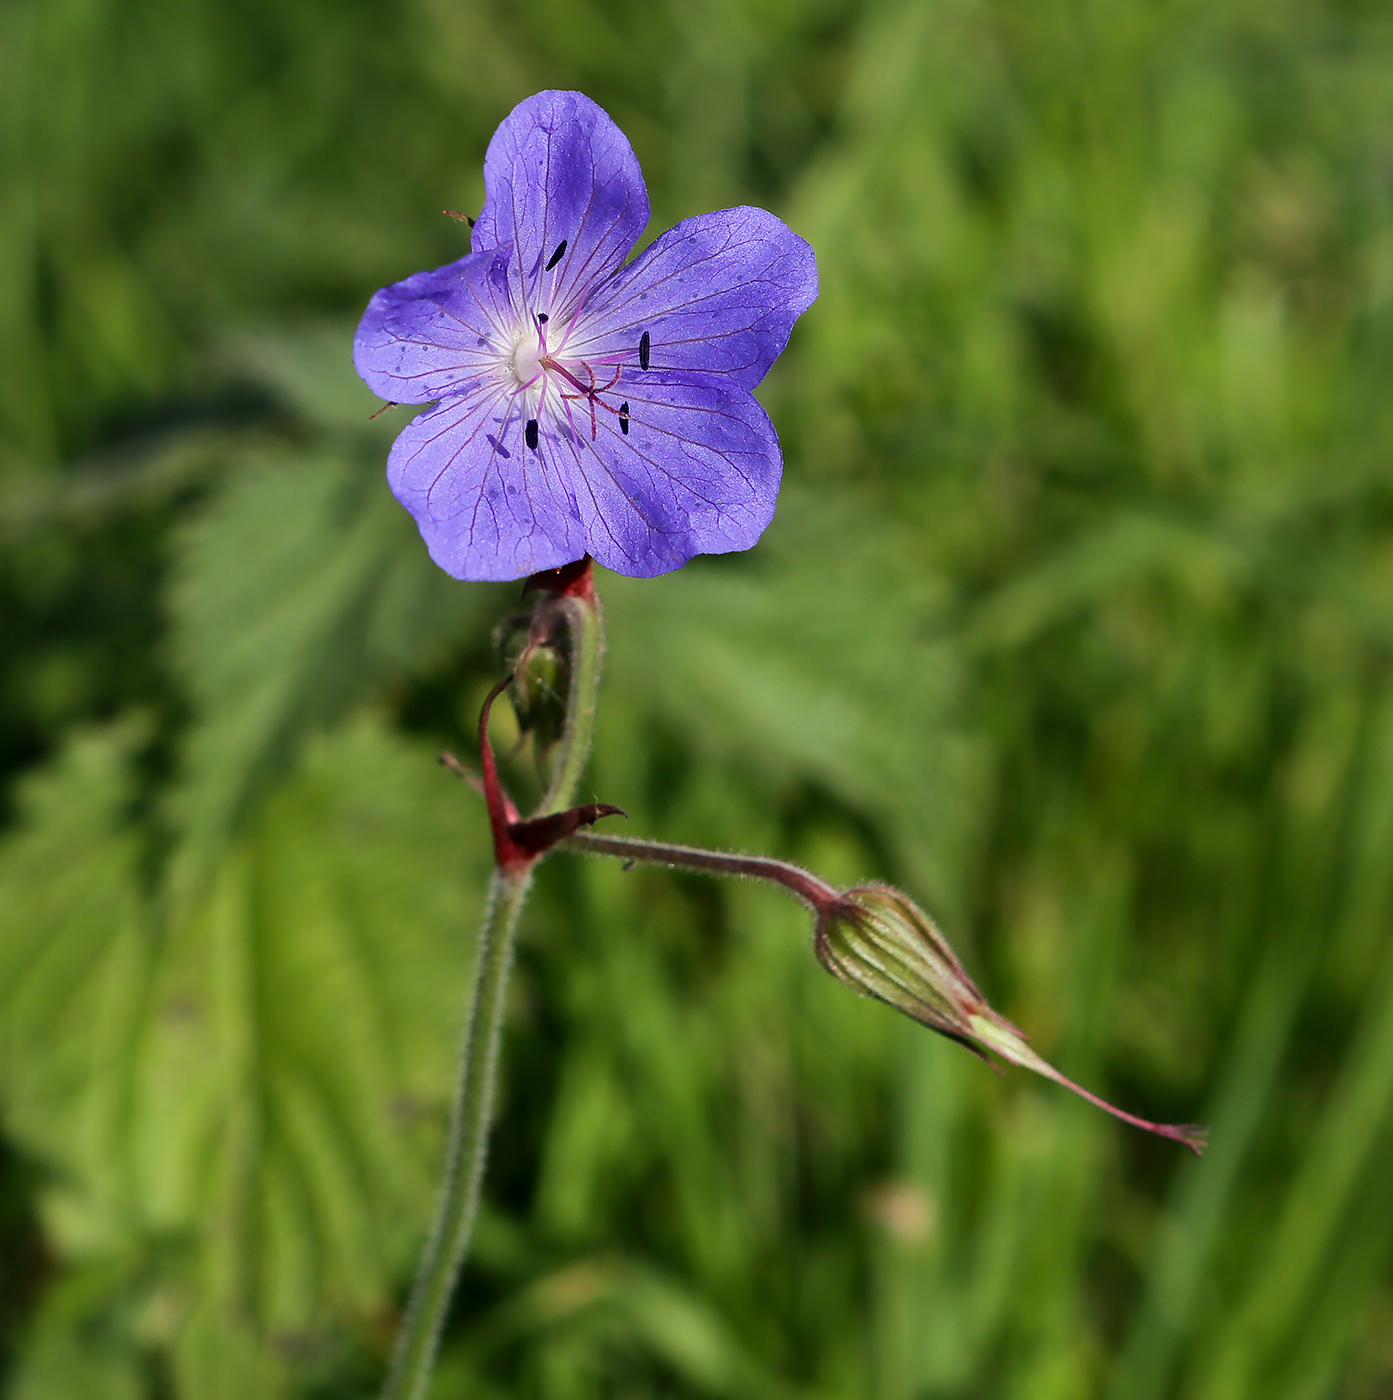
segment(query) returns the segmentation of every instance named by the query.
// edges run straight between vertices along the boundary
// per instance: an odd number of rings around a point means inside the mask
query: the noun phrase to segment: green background
[[[372,1395],[428,1214],[487,850],[480,804],[432,764],[445,743],[469,757],[472,717],[498,666],[489,635],[517,592],[438,575],[381,476],[402,409],[380,420],[347,360],[353,322],[375,287],[464,253],[466,234],[438,210],[478,208],[485,141],[515,100],[546,86],[584,89],[627,130],[650,179],[656,232],[681,217],[745,200],[773,208],[817,248],[824,290],[761,392],[787,449],[779,516],[757,549],[645,582],[602,576],[610,639],[592,794],[627,808],[633,833],[789,855],[836,881],[893,880],[932,910],[986,992],[1062,1070],[1143,1115],[1213,1125],[1202,1164],[1015,1070],[1002,1076],[820,972],[800,909],[777,892],[553,857],[526,916],[486,1208],[439,1369],[437,1398],[748,1397],[752,1400],[1293,1400],[1393,1396],[1393,475],[1393,18],[1386,6],[1345,0],[5,0],[0,6],[0,1381],[16,1400],[201,1400]]]

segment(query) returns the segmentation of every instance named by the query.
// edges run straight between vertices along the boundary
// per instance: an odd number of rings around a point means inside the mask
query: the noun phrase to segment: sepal
[[[489,816],[497,867],[505,875],[517,875],[565,838],[606,816],[627,815],[620,807],[599,803],[586,804],[524,820],[502,784],[488,732],[488,722],[492,707],[498,696],[514,681],[511,672],[491,689],[482,706],[479,723],[479,736],[482,776],[479,786],[484,796]]]

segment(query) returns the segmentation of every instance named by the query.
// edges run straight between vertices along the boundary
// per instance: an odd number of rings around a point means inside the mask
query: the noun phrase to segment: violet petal
[[[408,404],[424,403],[465,390],[482,375],[496,376],[502,346],[508,342],[513,316],[507,302],[505,270],[511,251],[505,248],[472,254],[440,268],[424,271],[382,289],[372,297],[354,339],[354,367],[374,393],[389,401]]]
[[[750,389],[759,383],[786,344],[794,322],[816,299],[818,288],[816,260],[811,246],[772,213],[747,206],[690,217],[659,237],[643,254],[594,294],[582,317],[583,336],[574,353],[597,360],[634,354],[643,332],[650,333],[650,368],[692,370],[721,374]]]
[[[555,436],[569,449],[570,469],[587,551],[603,566],[628,576],[651,577],[677,568],[697,553],[723,553],[751,548],[772,518],[783,465],[776,434],[765,412],[752,395],[713,376],[676,372],[656,373],[631,379],[626,373],[621,389],[629,431],[623,433],[617,413],[597,410],[593,423],[583,399],[572,405],[570,423]]]
[[[507,580],[566,564],[587,552],[572,487],[543,443],[540,453],[527,449],[525,412],[517,396],[486,384],[471,393],[454,395],[416,417],[398,436],[388,460],[388,482],[395,496],[413,514],[433,560],[452,577],[470,580]]]
[[[510,281],[518,311],[569,317],[595,283],[621,265],[648,223],[650,205],[639,165],[627,138],[604,110],[580,92],[547,91],[524,100],[503,121],[489,144],[484,167],[486,199],[471,236],[475,249],[513,245]]]

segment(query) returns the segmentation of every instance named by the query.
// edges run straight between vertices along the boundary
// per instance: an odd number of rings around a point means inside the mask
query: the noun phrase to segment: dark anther
[[[538,445],[538,423],[536,419],[530,419],[526,421],[525,432],[525,438],[527,447],[535,451]]]
[[[547,323],[549,319],[548,313],[538,313],[537,320],[540,323]]]
[[[621,431],[624,435],[628,435],[629,431],[629,403],[626,401],[620,404],[619,415],[619,423]]]
[[[635,868],[636,861],[632,859],[623,862],[621,869],[626,873]]]
[[[561,260],[565,254],[568,245],[568,241],[564,239],[557,246],[550,259],[546,264],[544,270],[549,271],[553,269]]]
[[[648,370],[650,361],[650,334],[646,330],[642,335],[639,344],[640,369]]]
[[[472,228],[475,223],[475,218],[459,211],[449,209],[441,211],[447,216]]]

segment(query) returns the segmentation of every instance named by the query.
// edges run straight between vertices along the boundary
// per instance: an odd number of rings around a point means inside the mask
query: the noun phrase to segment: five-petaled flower
[[[416,519],[434,561],[459,579],[511,579],[590,556],[619,573],[649,577],[679,567],[695,554],[736,551],[753,545],[772,517],[782,469],[778,439],[753,393],[818,290],[811,247],[769,212],[746,206],[689,218],[662,235],[634,261],[624,264],[650,218],[646,188],[630,143],[604,111],[579,92],[543,92],[520,103],[496,131],[485,158],[486,201],[474,227],[471,255],[382,289],[371,300],[355,338],[355,365],[371,389],[391,402],[436,405],[413,420],[396,440],[387,465],[391,489]]]

